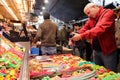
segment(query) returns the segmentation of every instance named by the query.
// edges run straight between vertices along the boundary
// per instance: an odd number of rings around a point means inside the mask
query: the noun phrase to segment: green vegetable
[[[41,79],[42,80],[50,80],[50,78],[51,77],[47,76]]]

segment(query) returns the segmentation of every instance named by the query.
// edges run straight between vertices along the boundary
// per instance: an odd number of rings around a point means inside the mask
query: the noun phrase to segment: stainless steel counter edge
[[[27,49],[26,52],[24,54],[24,58],[23,59],[21,68],[20,73],[20,79],[18,80],[30,80],[29,73],[28,65],[28,61],[29,51]]]

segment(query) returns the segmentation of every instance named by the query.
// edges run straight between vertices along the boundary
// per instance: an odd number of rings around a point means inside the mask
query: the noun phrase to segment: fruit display
[[[107,69],[102,66],[97,65],[93,65],[92,67],[95,71],[96,69],[96,75],[98,76],[94,77],[93,77],[89,80],[103,80],[105,77],[110,76],[117,74],[117,73],[114,72],[109,70],[110,69]],[[107,79],[110,80],[115,80],[113,79]]]
[[[33,59],[29,61],[29,71],[32,72],[38,72],[42,71],[42,64],[37,61],[36,59]]]
[[[25,48],[20,46],[16,44],[11,42],[3,36],[1,34],[0,37],[0,49],[1,47],[0,52],[2,51],[5,50],[3,51],[8,50],[14,48],[14,50],[20,53],[24,53],[25,52]],[[2,49],[3,49],[4,50],[2,50]]]
[[[116,73],[118,74],[110,75],[109,75],[102,79],[103,80],[120,80],[120,73]]]
[[[31,78],[36,77],[38,77],[50,75],[54,73],[55,71],[55,66],[58,66],[54,63],[50,62],[45,62],[49,60],[47,59],[48,60],[43,59],[45,60],[41,59],[43,60],[34,59],[30,59],[32,60],[29,60],[28,65],[29,63],[29,68],[30,76]]]
[[[95,74],[95,71],[94,71],[89,67],[83,67],[79,69],[71,72],[65,72],[61,74],[61,76],[62,74],[61,79],[63,78],[64,80],[66,77],[66,80],[74,80],[79,79],[77,80],[81,79],[85,80],[86,79],[90,79],[88,78],[93,77],[97,74]]]
[[[20,67],[22,63],[23,55],[23,53],[25,49],[23,47],[22,49],[18,46],[8,40],[1,35],[0,36],[0,80],[15,80],[19,77],[20,71]]]
[[[37,56],[37,61],[35,62],[39,62],[41,70],[42,71],[38,72],[35,76],[34,72],[32,75],[34,76],[31,76],[31,80],[33,79],[34,80],[34,78],[42,80],[104,80],[102,79],[106,80],[110,80],[111,78],[107,79],[109,78],[106,77],[116,75],[116,73],[107,69],[102,66],[96,65],[95,63],[86,61],[87,60],[84,60],[77,56],[73,56],[72,54],[63,54],[59,55],[53,55],[45,57],[44,58],[43,60],[42,57],[38,58]],[[114,78],[113,76],[112,79],[115,80],[119,80],[119,77],[115,78],[117,79],[113,79]]]
[[[59,63],[57,64],[61,65],[61,66],[62,69],[60,70],[65,71],[69,71],[79,68],[79,65],[78,65],[80,61],[83,61],[83,59],[77,56],[73,56],[72,54],[65,54],[61,55],[55,55],[51,56],[52,59],[54,63]]]
[[[88,80],[92,77],[93,77],[97,76],[95,75],[95,71],[92,71],[88,68],[82,68],[80,69],[75,71],[69,72],[65,72],[60,74],[53,77],[49,77],[47,76],[42,78],[41,80]]]
[[[60,55],[54,55],[47,57],[42,58],[44,57],[42,56],[38,58],[37,56],[37,60],[35,57],[35,59],[31,59],[29,62],[30,66],[30,77],[32,78],[39,77],[40,79],[45,76],[50,76],[50,80],[52,78],[54,80],[53,78],[57,78],[69,80],[69,79],[74,80],[76,77],[76,79],[79,78],[85,78],[85,77],[87,78],[92,77],[96,75],[94,70],[89,66],[84,66],[84,67],[79,65],[80,62],[84,62],[84,60],[77,56],[73,56],[72,54],[64,54]],[[39,66],[41,71],[40,72],[37,65],[40,64],[40,66]],[[36,69],[38,69],[35,73],[34,66],[36,66],[35,70]],[[34,75],[33,73],[34,71]],[[86,77],[87,76],[89,77]]]
[[[42,56],[36,56],[35,58],[29,59],[28,65],[29,67],[30,76],[31,80],[33,79],[33,80],[37,79],[44,80],[120,80],[120,73],[116,73],[107,69],[102,66],[96,65],[95,63],[91,62],[89,62],[77,56],[75,56],[71,54],[60,54],[60,55]],[[24,55],[23,53],[25,52],[25,48],[17,45],[4,38],[1,34],[0,37],[0,80],[17,80],[19,77],[20,73],[20,69]]]

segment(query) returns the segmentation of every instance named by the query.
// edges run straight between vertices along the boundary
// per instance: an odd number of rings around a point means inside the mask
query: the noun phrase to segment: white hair
[[[95,7],[99,6],[94,3],[88,3],[85,7],[84,9],[84,13],[87,9],[89,9],[93,6],[97,6]]]

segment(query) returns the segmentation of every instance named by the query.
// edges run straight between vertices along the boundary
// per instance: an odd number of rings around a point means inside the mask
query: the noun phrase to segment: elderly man
[[[92,3],[88,3],[85,7],[84,9],[84,13],[89,17],[88,20],[84,26],[79,31],[80,34],[76,34],[72,39],[75,41],[86,39],[90,39],[92,45],[93,51],[93,60],[96,64],[104,66],[109,69],[113,71],[117,71],[117,49],[115,37],[115,19],[116,17],[113,11],[109,9],[105,9],[102,7],[95,5],[97,4]]]

